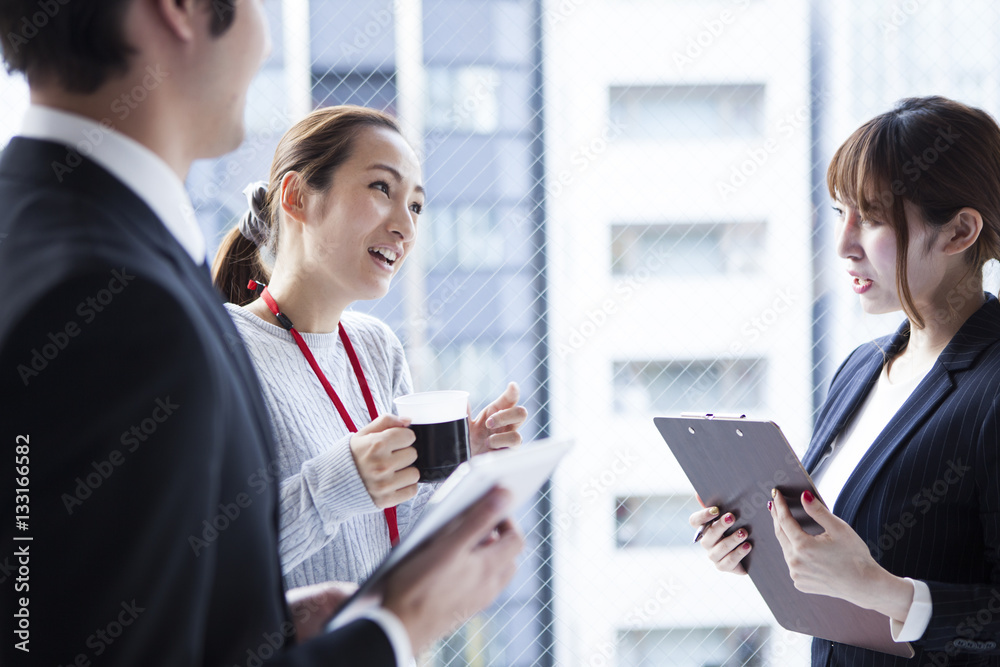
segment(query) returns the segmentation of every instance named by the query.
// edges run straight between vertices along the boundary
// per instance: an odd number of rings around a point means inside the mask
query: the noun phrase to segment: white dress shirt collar
[[[197,264],[205,263],[207,252],[205,239],[197,220],[189,197],[180,178],[159,156],[144,146],[104,124],[100,124],[81,116],[38,105],[31,105],[26,113],[19,136],[62,143],[97,163],[122,182],[146,203]]]

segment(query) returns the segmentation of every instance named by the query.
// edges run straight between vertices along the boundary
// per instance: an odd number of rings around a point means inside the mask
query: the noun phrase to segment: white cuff
[[[404,625],[394,613],[381,607],[372,607],[364,612],[360,617],[373,621],[384,631],[389,640],[395,654],[397,667],[407,667],[414,663],[413,651],[409,635]]]
[[[929,625],[933,610],[930,590],[926,583],[922,581],[904,578],[913,585],[914,590],[913,599],[904,623],[891,619],[891,631],[894,642],[912,642],[921,638]]]

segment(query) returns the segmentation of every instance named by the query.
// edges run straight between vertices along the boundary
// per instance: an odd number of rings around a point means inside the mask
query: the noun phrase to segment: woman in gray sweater
[[[392,118],[369,108],[342,106],[318,109],[290,129],[278,144],[268,183],[247,188],[250,211],[224,239],[213,266],[214,281],[231,303],[226,304],[256,367],[279,445],[277,471],[263,471],[256,483],[280,483],[280,554],[288,588],[332,580],[361,582],[376,568],[395,540],[414,524],[435,486],[418,482],[412,433],[407,422],[393,415],[392,400],[413,390],[402,344],[379,319],[347,310],[354,301],[383,297],[414,242],[424,197],[419,161]],[[518,387],[513,383],[469,425],[472,454],[521,444],[518,430],[528,414],[518,403]],[[251,280],[261,281],[256,294],[247,287]]]

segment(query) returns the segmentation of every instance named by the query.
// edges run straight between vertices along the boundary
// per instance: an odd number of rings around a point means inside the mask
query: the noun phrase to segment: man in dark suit
[[[240,144],[245,91],[270,45],[261,0],[105,0],[95,3],[7,0],[0,7],[0,37],[8,67],[27,73],[33,101],[22,130],[0,157],[0,390],[3,414],[1,436],[7,447],[0,475],[0,616],[3,620],[2,664],[221,665],[395,665],[489,603],[513,575],[522,535],[502,517],[509,496],[496,490],[455,522],[446,536],[421,552],[389,582],[382,607],[338,631],[324,635],[321,630],[344,594],[334,585],[290,592],[286,603],[277,550],[277,484],[269,422],[253,368],[209,278],[204,244],[182,184],[193,160],[222,154]]]

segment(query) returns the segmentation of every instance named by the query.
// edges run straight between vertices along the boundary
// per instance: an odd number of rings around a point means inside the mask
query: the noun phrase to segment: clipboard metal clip
[[[745,414],[727,413],[710,413],[688,412],[682,412],[680,417],[689,418],[701,418],[710,420],[715,419],[734,420],[743,419],[747,418]]]

